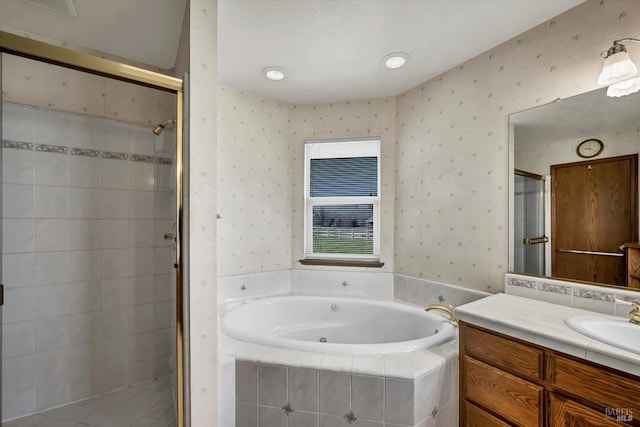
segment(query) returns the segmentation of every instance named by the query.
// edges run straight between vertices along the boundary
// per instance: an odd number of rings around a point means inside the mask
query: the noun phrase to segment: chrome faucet
[[[630,313],[629,312],[630,319],[629,321],[634,324],[639,325],[640,325],[640,307],[638,304],[632,303],[632,309]]]
[[[448,320],[452,323],[457,326],[458,325],[458,321],[454,316],[453,309],[454,308],[439,304],[430,304],[432,305],[428,305],[423,309],[426,311],[436,310],[440,310],[445,312],[448,314],[449,318]]]

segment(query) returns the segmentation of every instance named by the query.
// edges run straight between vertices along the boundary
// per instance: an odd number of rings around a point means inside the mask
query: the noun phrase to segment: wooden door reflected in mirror
[[[622,286],[627,286],[627,280],[624,244],[638,239],[637,185],[637,154],[631,155],[557,165],[551,165],[551,225],[553,238],[551,247],[552,251],[552,275],[556,277]]]

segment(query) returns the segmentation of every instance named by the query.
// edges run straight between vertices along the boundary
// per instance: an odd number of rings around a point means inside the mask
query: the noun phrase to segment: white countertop
[[[611,317],[604,314],[501,293],[457,307],[454,311],[459,320],[558,351],[638,376],[640,376],[640,355],[616,348],[578,333],[565,324],[565,318],[580,315]]]

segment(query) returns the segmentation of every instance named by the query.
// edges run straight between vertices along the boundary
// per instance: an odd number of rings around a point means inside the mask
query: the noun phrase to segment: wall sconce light
[[[598,85],[608,85],[607,96],[614,97],[618,97],[628,95],[640,91],[640,77],[636,78],[632,78],[638,73],[638,69],[631,59],[622,41],[630,41],[640,43],[640,39],[632,38],[625,38],[613,41],[613,45],[607,52],[602,71],[598,79]]]

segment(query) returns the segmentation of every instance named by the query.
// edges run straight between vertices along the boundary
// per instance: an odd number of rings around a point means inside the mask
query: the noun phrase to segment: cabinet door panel
[[[549,396],[550,400],[550,427],[611,427],[625,425],[608,417],[604,414],[579,404],[578,403],[553,394],[552,392]]]
[[[491,411],[520,426],[538,426],[541,419],[543,388],[534,384],[464,355],[464,365],[466,398],[471,401]]]

